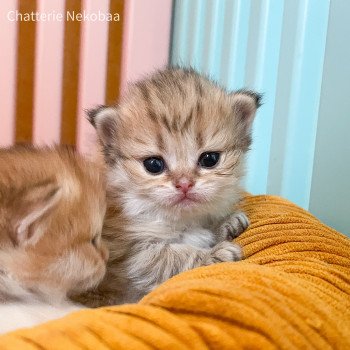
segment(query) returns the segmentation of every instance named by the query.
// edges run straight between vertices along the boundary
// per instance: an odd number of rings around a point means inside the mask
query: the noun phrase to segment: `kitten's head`
[[[260,101],[260,96],[250,91],[241,91],[229,93],[212,82],[191,70],[177,69],[167,69],[156,73],[130,87],[129,91],[118,106],[101,106],[88,112],[89,120],[96,129],[109,167],[109,183],[116,196],[122,198],[125,212],[133,217],[144,212],[176,219],[192,218],[196,215],[214,215],[225,214],[239,198],[239,183],[244,171],[244,159],[251,143],[251,128],[255,113]]]
[[[17,281],[25,288],[38,292],[47,297],[65,296],[69,292],[84,291],[97,285],[102,279],[105,273],[108,254],[101,241],[101,232],[106,208],[104,182],[98,168],[68,150],[49,150],[19,149],[15,148],[0,152],[0,270]]]

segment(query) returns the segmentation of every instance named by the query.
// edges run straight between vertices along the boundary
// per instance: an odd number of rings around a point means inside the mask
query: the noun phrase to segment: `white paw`
[[[243,254],[241,249],[238,245],[225,241],[214,246],[211,250],[206,260],[206,265],[209,265],[221,262],[237,261],[242,259]]]
[[[219,233],[221,237],[226,237],[226,239],[231,240],[239,236],[249,225],[249,220],[247,216],[242,212],[238,212],[233,214],[226,218],[226,220],[220,225],[219,229]]]

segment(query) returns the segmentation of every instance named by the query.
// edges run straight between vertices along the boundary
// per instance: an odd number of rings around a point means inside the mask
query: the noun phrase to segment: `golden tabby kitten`
[[[90,305],[110,304],[136,301],[160,283],[180,272],[199,266],[241,259],[241,249],[230,241],[248,227],[248,220],[245,214],[239,211],[231,213],[241,197],[240,181],[244,172],[244,159],[251,143],[251,127],[256,110],[259,105],[259,95],[249,91],[229,93],[212,82],[191,70],[173,68],[160,71],[131,86],[119,105],[107,107],[102,106],[87,113],[92,124],[96,128],[108,168],[108,194],[110,205],[103,234],[109,244],[111,256],[106,277],[95,294],[87,295],[84,301]]]
[[[65,300],[69,293],[83,292],[97,285],[105,275],[108,253],[101,241],[101,233],[106,206],[104,181],[99,168],[66,148],[56,149],[38,149],[22,147],[14,147],[7,149],[0,149],[0,324],[0,333],[16,328],[33,325],[62,315],[79,307]]]

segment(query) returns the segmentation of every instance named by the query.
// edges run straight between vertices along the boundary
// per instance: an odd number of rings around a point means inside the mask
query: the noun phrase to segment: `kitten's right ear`
[[[253,91],[249,90],[240,90],[235,92],[231,95],[233,98],[233,109],[235,114],[238,119],[239,123],[245,128],[243,129],[249,129],[252,125],[257,109],[261,106],[262,102],[262,95]]]
[[[61,198],[61,193],[60,188],[55,181],[48,181],[25,189],[13,203],[13,210],[15,214],[11,222],[12,229],[10,233],[12,241],[18,245],[23,245],[34,244],[39,240],[43,233],[43,229],[40,225],[41,220],[54,208]]]
[[[118,113],[116,108],[108,106],[101,105],[97,107],[98,108],[87,110],[86,113],[89,121],[96,130],[99,138],[103,145],[110,145],[115,137],[115,133],[117,128],[117,117]]]

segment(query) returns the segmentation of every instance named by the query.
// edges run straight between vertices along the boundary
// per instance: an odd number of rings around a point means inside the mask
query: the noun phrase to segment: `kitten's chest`
[[[216,243],[215,235],[210,230],[199,227],[191,227],[193,228],[188,228],[183,230],[179,235],[179,243],[189,245],[200,248],[209,248],[213,247]]]
[[[172,223],[159,220],[160,221],[151,221],[140,223],[135,226],[135,222],[130,226],[128,231],[133,237],[133,241],[138,241],[142,240],[146,242],[148,241],[154,243],[156,242],[166,244],[182,244],[207,249],[212,247],[219,242],[217,242],[217,235],[212,231],[210,226],[207,225],[207,222],[201,223],[181,224],[172,222]]]

